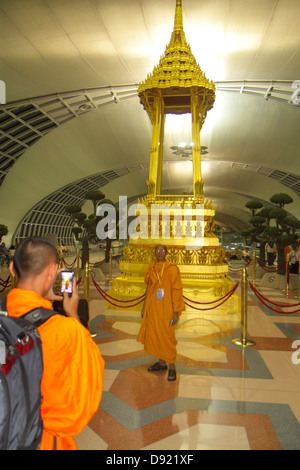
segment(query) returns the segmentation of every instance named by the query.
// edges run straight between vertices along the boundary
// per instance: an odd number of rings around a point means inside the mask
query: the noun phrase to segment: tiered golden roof
[[[215,98],[215,86],[213,82],[208,80],[202,71],[191,51],[191,47],[187,42],[183,28],[182,7],[182,0],[177,0],[174,25],[170,43],[166,47],[165,54],[161,57],[158,65],[154,67],[152,74],[148,74],[147,79],[140,83],[138,92],[141,102],[148,112],[147,100],[146,96],[148,91],[159,89],[166,91],[169,89],[177,88],[176,92],[171,94],[178,95],[182,94],[186,95],[187,89],[194,87],[201,89],[205,92],[206,111],[212,108]],[[179,113],[188,112],[186,109],[173,108],[169,110],[166,108],[165,112]]]

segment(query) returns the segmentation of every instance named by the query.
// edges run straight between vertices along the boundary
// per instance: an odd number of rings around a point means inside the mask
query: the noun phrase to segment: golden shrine
[[[235,285],[227,278],[228,268],[223,247],[219,245],[219,239],[214,233],[214,210],[211,201],[205,200],[203,193],[203,182],[201,172],[201,157],[200,132],[208,111],[212,108],[215,100],[215,84],[207,79],[197,63],[186,40],[183,28],[182,1],[177,0],[174,25],[171,39],[159,63],[145,81],[140,83],[138,93],[140,100],[150,119],[153,127],[148,186],[148,192],[145,198],[139,202],[140,212],[138,235],[130,237],[129,244],[123,251],[124,258],[120,263],[121,275],[114,280],[112,289],[107,293],[113,297],[122,300],[136,299],[145,292],[144,273],[150,262],[154,261],[154,249],[157,244],[165,244],[168,249],[168,260],[174,262],[180,268],[185,297],[197,302],[209,302],[224,297]],[[161,195],[165,119],[167,114],[192,114],[193,195]],[[216,311],[211,308],[210,313],[237,313],[240,307],[240,298],[235,293]],[[199,316],[197,311],[187,306],[186,311]],[[137,305],[134,309],[139,310],[142,305]]]

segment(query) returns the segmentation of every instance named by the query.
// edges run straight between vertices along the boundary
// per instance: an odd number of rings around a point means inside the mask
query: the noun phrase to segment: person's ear
[[[12,260],[9,264],[9,268],[10,274],[14,277],[16,277],[16,273],[15,273],[13,261]]]
[[[52,263],[48,266],[47,275],[48,273],[48,277],[52,284],[53,284],[56,278],[58,270],[58,264],[54,263]]]

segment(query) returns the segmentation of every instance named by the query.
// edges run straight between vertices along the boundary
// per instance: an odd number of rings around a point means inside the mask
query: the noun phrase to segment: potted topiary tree
[[[257,242],[261,244],[259,261],[265,265],[265,258],[264,251],[266,242],[270,240],[276,245],[278,254],[278,274],[285,274],[286,270],[285,263],[285,248],[290,245],[297,242],[299,237],[300,221],[289,216],[284,208],[287,204],[291,204],[294,200],[287,193],[279,193],[274,195],[270,198],[270,202],[275,205],[272,207],[265,207],[259,201],[253,200],[249,201],[245,206],[251,210],[252,216],[249,221],[252,227],[246,231],[242,232],[243,236],[248,237],[249,242]],[[259,212],[257,209],[259,208],[259,203],[261,204]],[[273,221],[273,226],[270,222]]]

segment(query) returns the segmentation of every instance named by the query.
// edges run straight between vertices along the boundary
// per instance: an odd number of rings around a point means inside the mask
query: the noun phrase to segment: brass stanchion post
[[[284,291],[283,289],[283,292],[288,298],[289,294],[289,261],[290,256],[288,252],[286,255],[285,261],[286,277],[286,287]]]
[[[90,269],[89,262],[86,261],[85,265],[84,280],[84,296],[87,302],[88,306],[88,315],[89,317],[88,328],[92,337],[96,337],[97,335],[97,333],[93,332],[90,331]]]
[[[241,298],[242,303],[241,307],[241,338],[235,339],[232,342],[237,345],[245,347],[250,346],[252,346],[256,344],[255,342],[248,339],[247,338],[247,320],[248,322],[247,315],[248,315],[247,308],[247,277],[246,268],[244,267],[242,271],[242,279],[241,294],[242,300]]]
[[[60,243],[58,251],[59,251],[59,269],[63,269],[63,255],[61,243]],[[59,285],[61,285],[61,275],[60,273],[58,277],[59,279]]]
[[[59,251],[59,268],[62,269],[63,267],[63,253],[61,245],[60,244]]]
[[[256,253],[254,249],[252,256],[252,260],[253,266],[252,265],[253,270],[252,279],[252,284],[255,285],[256,273]]]
[[[298,274],[298,296],[296,297],[300,298],[300,263],[299,261]]]
[[[110,248],[109,261],[109,283],[112,284],[112,251]]]
[[[78,282],[80,275],[80,250],[81,249],[77,248],[76,253],[76,276]]]
[[[88,310],[90,313],[90,271],[89,264],[87,261],[85,264],[85,268],[84,285],[84,296],[88,304]]]

